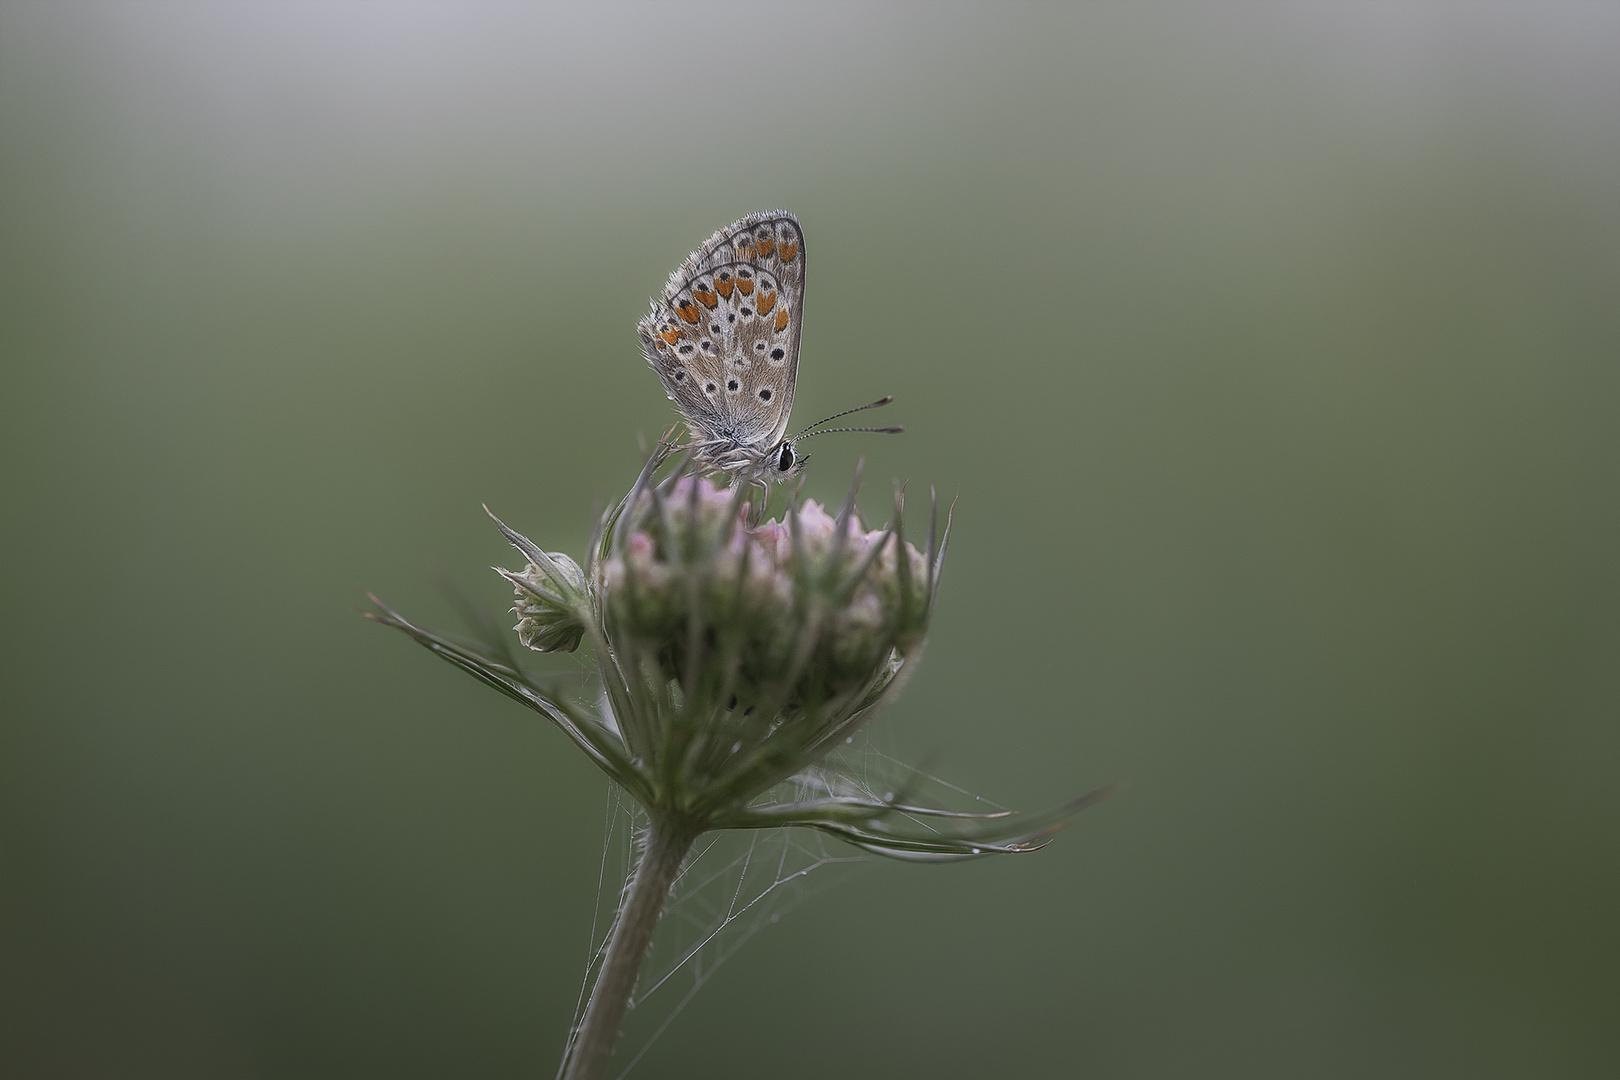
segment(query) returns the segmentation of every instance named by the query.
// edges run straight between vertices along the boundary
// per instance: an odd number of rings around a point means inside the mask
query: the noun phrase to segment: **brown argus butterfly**
[[[735,483],[762,483],[793,477],[807,461],[797,451],[798,440],[834,430],[898,433],[901,427],[818,429],[835,418],[889,403],[890,397],[833,415],[790,438],[785,436],[796,385],[804,298],[806,258],[802,230],[794,214],[779,210],[749,215],[717,232],[679,266],[638,326],[643,352],[688,425],[697,463],[704,469],[727,473]]]

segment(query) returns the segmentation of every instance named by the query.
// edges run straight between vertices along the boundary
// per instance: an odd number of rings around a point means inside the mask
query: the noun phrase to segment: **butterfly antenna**
[[[817,430],[795,436],[795,441],[806,438],[830,433],[851,432],[894,434],[903,433],[905,429],[901,426],[891,426],[887,427],[848,427]]]
[[[891,394],[870,403],[836,413],[808,426],[792,438],[796,439],[804,437],[823,425],[832,421],[854,413],[887,405],[895,399]],[[890,429],[841,429],[845,430],[863,430],[886,431]]]

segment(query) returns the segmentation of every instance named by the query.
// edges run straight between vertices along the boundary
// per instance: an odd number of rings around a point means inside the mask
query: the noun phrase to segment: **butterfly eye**
[[[787,472],[792,468],[794,461],[794,453],[790,444],[784,443],[781,448],[778,460],[778,468],[780,472]]]

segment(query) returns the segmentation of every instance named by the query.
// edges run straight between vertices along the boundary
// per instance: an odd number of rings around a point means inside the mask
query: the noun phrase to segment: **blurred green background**
[[[9,1077],[515,1077],[551,1074],[579,987],[602,853],[604,780],[556,731],[354,611],[368,588],[431,625],[455,626],[434,569],[497,609],[510,595],[486,567],[511,560],[479,502],[553,549],[582,550],[595,500],[617,497],[672,414],[633,337],[646,301],[690,248],[744,212],[784,205],[801,215],[812,259],[797,418],[894,393],[906,436],[822,439],[808,491],[835,498],[865,454],[868,510],[881,519],[889,476],[959,494],[958,527],[928,661],[873,739],[1000,803],[1037,808],[1121,777],[1131,785],[1038,855],[943,868],[878,864],[759,932],[698,995],[632,1075],[754,1077],[1614,1077],[1620,1053],[1620,9],[1613,5],[803,6],[8,5],[0,8],[0,1072]]]

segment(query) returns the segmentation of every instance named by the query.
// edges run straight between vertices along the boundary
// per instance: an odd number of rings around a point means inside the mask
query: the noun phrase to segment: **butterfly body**
[[[804,466],[793,439],[785,437],[796,384],[805,282],[805,256],[802,230],[794,214],[779,210],[752,214],[719,231],[681,264],[637,327],[644,355],[691,429],[691,446],[700,467],[725,473],[741,483],[789,479]]]

